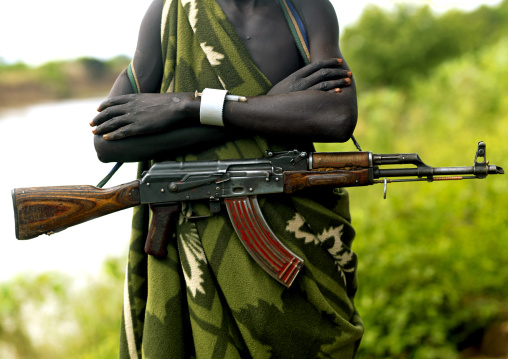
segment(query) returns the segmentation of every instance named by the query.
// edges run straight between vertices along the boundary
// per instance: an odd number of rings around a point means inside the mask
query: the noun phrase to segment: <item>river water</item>
[[[56,102],[0,111],[0,281],[5,281],[16,275],[29,272],[59,271],[74,276],[96,274],[106,257],[126,255],[128,244],[132,209],[124,210],[65,230],[50,236],[43,235],[27,241],[20,241],[15,238],[14,217],[11,193],[12,188],[63,185],[96,185],[109,171],[113,165],[101,163],[97,158],[93,146],[93,137],[89,123],[96,113],[96,108],[102,99],[86,99]],[[136,172],[136,164],[125,164],[105,187],[128,182],[133,180]]]

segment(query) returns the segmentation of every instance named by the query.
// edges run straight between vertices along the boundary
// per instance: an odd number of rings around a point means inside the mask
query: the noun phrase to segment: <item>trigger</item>
[[[210,199],[210,211],[212,214],[216,214],[220,212],[220,203],[219,199]]]

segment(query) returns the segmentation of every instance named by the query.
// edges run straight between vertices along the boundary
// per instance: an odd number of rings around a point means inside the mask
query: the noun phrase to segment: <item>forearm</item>
[[[241,134],[234,135],[223,128],[204,126],[191,127],[183,128],[172,131],[141,136],[129,137],[120,140],[112,141],[105,140],[101,135],[94,135],[94,144],[99,160],[103,162],[136,162],[148,160],[165,160],[190,153],[194,152],[198,152],[236,138],[241,138]]]
[[[283,142],[290,142],[300,139],[313,142],[343,142],[349,139],[356,124],[357,115],[354,85],[339,93],[333,93],[313,90],[299,91],[285,94],[250,97],[246,103],[226,101],[224,109],[224,120],[225,128],[200,125],[200,99],[189,93],[144,94],[112,98],[101,104],[99,117],[94,120],[98,125],[94,132],[96,136],[95,145],[99,158],[103,161],[135,161],[170,154],[173,158],[175,151],[181,152],[198,145],[203,149],[207,146],[215,146],[226,138],[232,139],[239,132],[274,137]]]
[[[168,131],[160,131],[152,133],[129,137],[113,141],[105,139],[102,134],[94,134],[94,146],[99,160],[103,162],[135,162],[154,159],[163,160],[187,153],[201,151],[232,139],[233,135],[224,128],[205,126],[199,125],[199,102],[195,100],[194,95],[190,93],[184,94],[180,93],[176,94],[151,94],[158,97],[163,107],[178,106],[182,112],[193,115],[186,119],[186,125],[182,124]],[[117,79],[110,92],[108,100],[119,96],[133,94],[133,89],[125,69]],[[155,111],[150,117],[162,115]],[[183,98],[193,101],[179,101]],[[136,118],[136,112],[131,114]],[[184,103],[188,105],[179,106]],[[237,129],[237,136],[240,136]]]
[[[357,109],[355,84],[347,67],[341,67],[343,61],[337,57],[309,65],[297,71],[276,85],[269,95],[249,97],[247,102],[238,102],[226,101],[224,105],[224,122],[226,131],[237,133],[242,132],[270,137],[275,137],[278,141],[288,143],[303,139],[313,142],[346,142],[350,137],[357,122]],[[139,94],[109,98],[98,107],[100,112],[90,125],[95,127],[94,134],[103,136],[101,140],[96,140],[96,147],[99,157],[104,161],[110,161],[110,154],[114,153],[115,158],[123,157],[123,153],[128,154],[126,161],[134,161],[138,151],[144,159],[146,155],[151,158],[189,147],[186,140],[182,141],[172,133],[183,128],[213,128],[213,126],[204,126],[200,124],[200,116],[201,98],[196,98],[192,92],[187,93]],[[209,135],[206,130],[197,132],[191,137],[195,144],[214,146],[224,137],[216,135],[221,129],[214,128]],[[131,83],[125,74],[117,80],[111,94],[126,92]],[[111,144],[101,146],[102,140],[115,142],[136,136],[136,142],[124,141],[121,145]],[[156,143],[149,139],[167,138]]]
[[[354,86],[350,86],[339,93],[334,93],[310,90],[272,96],[262,96],[249,98],[247,103],[226,102],[224,110],[224,122],[226,127],[232,127],[250,131],[264,135],[276,136],[283,139],[302,138],[314,142],[345,142],[350,138],[356,125],[357,117],[357,106]]]

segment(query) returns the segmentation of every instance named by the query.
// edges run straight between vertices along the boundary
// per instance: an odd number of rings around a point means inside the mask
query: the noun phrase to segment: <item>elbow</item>
[[[356,109],[355,107],[355,111],[348,116],[343,120],[343,124],[342,126],[344,129],[343,134],[340,140],[340,142],[346,142],[351,139],[352,136],[356,127],[358,118],[358,114]]]
[[[111,152],[108,148],[106,141],[99,135],[95,135],[94,138],[94,145],[98,159],[102,162],[105,163],[115,162],[115,160],[111,154]]]
[[[315,142],[342,143],[350,140],[356,127],[358,116],[358,108],[355,92],[347,89],[340,95],[333,95],[332,100],[327,101],[326,105],[314,110],[314,113],[320,113],[319,118],[313,123],[317,126],[316,130],[320,132],[320,140]]]
[[[329,134],[331,138],[329,142],[338,142],[342,143],[346,142],[350,140],[356,127],[358,117],[358,113],[356,107],[346,111],[345,111],[339,116],[333,119],[331,128]]]
[[[98,160],[104,163],[108,163],[115,162],[114,160],[106,155],[102,154],[98,152],[97,154]]]
[[[138,162],[152,159],[158,153],[148,152],[146,150],[147,146],[145,141],[140,143],[139,139],[132,137],[126,139],[116,140],[104,140],[102,136],[98,135],[94,135],[94,145],[98,159],[103,163],[120,162]]]

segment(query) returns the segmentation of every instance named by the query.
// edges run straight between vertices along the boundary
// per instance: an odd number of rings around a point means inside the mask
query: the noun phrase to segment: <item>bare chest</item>
[[[253,60],[262,73],[274,84],[275,84],[303,66],[303,61],[299,53],[281,8],[274,0],[268,5],[255,8],[250,11],[242,12],[237,9],[233,8],[224,7],[223,10],[235,28],[245,45]]]

